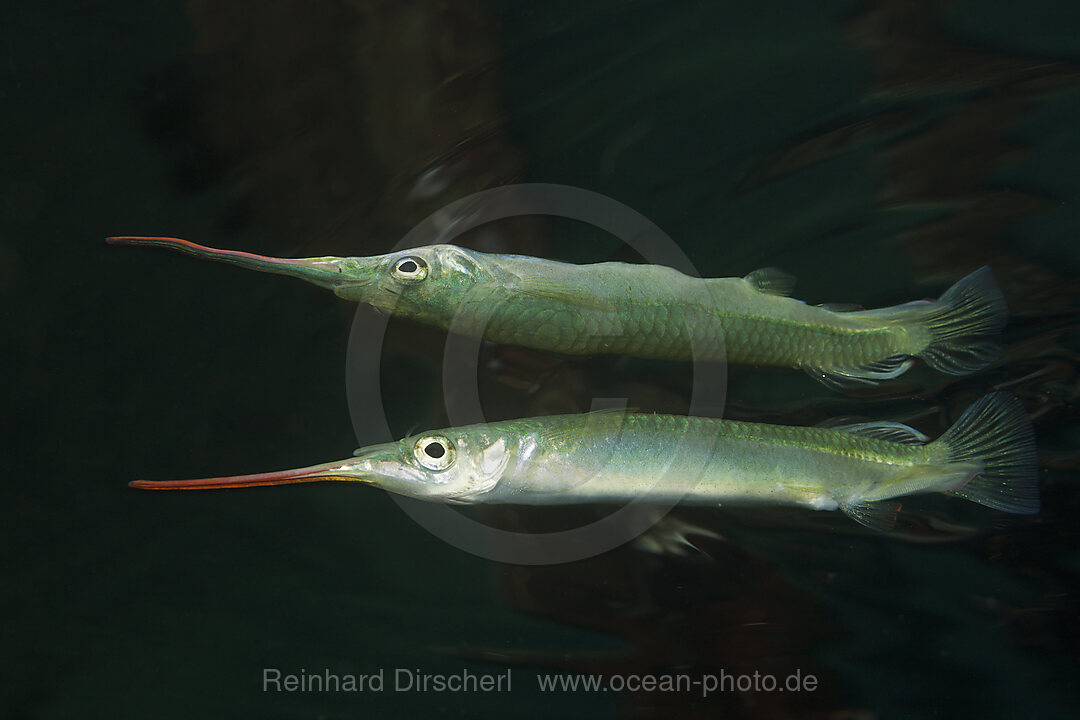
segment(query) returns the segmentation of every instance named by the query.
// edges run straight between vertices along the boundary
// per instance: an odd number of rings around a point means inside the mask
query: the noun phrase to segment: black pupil
[[[411,260],[406,260],[401,262],[398,267],[400,272],[407,274],[411,274],[416,272],[418,270],[418,266],[416,262]]]
[[[440,443],[432,442],[423,447],[425,452],[429,457],[436,459],[442,458],[445,454],[445,449]]]

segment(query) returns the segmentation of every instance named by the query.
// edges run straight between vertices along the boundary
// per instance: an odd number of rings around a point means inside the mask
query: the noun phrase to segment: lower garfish
[[[963,278],[938,299],[872,310],[855,310],[837,305],[813,306],[789,297],[795,280],[774,269],[758,270],[744,277],[696,278],[664,266],[612,262],[578,265],[525,256],[482,253],[451,245],[434,245],[370,257],[328,257],[285,259],[206,247],[180,239],[156,237],[112,237],[107,242],[170,248],[202,258],[300,278],[329,289],[344,299],[369,304],[377,310],[486,340],[573,355],[612,354],[675,360],[726,361],[737,364],[800,368],[829,386],[880,382],[907,372],[916,356],[943,373],[961,375],[983,368],[995,359],[998,349],[992,337],[1003,329],[1008,315],[1005,301],[987,266]]]
[[[897,422],[869,422],[826,427],[781,426],[705,418],[612,411],[514,420],[427,432],[400,441],[359,449],[352,459],[288,471],[184,481],[133,481],[130,486],[145,489],[194,489],[231,488],[325,481],[356,481],[415,498],[453,503],[547,505],[647,500],[709,504],[736,502],[797,505],[822,510],[839,509],[869,528],[889,529],[899,508],[895,498],[921,493],[946,492],[1002,511],[1029,514],[1039,510],[1033,430],[1024,407],[1015,397],[999,391],[977,400],[943,436],[932,442],[919,431]]]

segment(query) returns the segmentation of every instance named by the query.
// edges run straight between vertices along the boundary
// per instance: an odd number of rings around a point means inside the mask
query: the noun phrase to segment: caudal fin
[[[865,318],[905,326],[926,342],[925,347],[912,353],[937,370],[952,375],[971,373],[989,365],[998,356],[999,348],[993,337],[1001,332],[1007,321],[1008,311],[1004,298],[987,265],[960,280],[937,300],[912,302],[896,306],[853,313]],[[900,354],[855,368],[807,369],[811,375],[829,384],[839,384],[855,382],[871,383],[896,377],[906,371],[912,363],[908,355]]]
[[[968,409],[961,417],[935,444],[940,443],[948,450],[947,462],[982,465],[982,471],[961,487],[948,491],[952,494],[992,508],[1012,513],[1031,514],[1039,512],[1040,505],[1033,429],[1025,408],[1017,398],[1006,392],[996,392],[983,397]]]
[[[932,367],[947,374],[958,375],[970,373],[989,365],[997,356],[1000,347],[990,337],[998,334],[1005,326],[1008,316],[1008,310],[1003,295],[995,282],[989,267],[985,266],[960,280],[935,302],[924,308],[920,323],[930,332],[930,342],[926,349],[916,354]]]

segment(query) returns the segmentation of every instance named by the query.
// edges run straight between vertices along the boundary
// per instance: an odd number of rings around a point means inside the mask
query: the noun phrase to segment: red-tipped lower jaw
[[[129,483],[130,487],[149,490],[191,490],[237,488],[334,481],[353,481],[366,482],[364,478],[341,474],[343,468],[341,463],[330,464],[292,470],[254,474],[174,481],[157,481],[137,480]]]
[[[253,270],[296,277],[324,287],[333,288],[345,282],[361,283],[361,279],[345,277],[335,265],[336,258],[278,258],[239,251],[212,248],[178,238],[150,236],[113,236],[105,239],[107,243],[117,245],[130,245],[166,248],[207,260],[222,262]]]
[[[178,238],[155,236],[116,236],[106,238],[106,243],[118,245],[134,245],[167,248],[205,259],[233,262],[257,269],[270,269],[276,266],[292,266],[315,265],[313,261],[303,258],[296,259],[280,258],[239,251],[213,248]]]

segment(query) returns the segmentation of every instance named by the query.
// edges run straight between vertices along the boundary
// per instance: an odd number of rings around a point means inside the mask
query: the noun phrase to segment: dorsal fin
[[[773,295],[786,296],[790,295],[794,288],[796,283],[795,277],[776,268],[768,267],[753,271],[745,276],[744,280],[761,292]]]
[[[917,430],[901,423],[888,421],[874,421],[849,424],[831,425],[829,429],[900,443],[912,445],[921,445],[929,442],[929,437]]]
[[[836,417],[827,418],[813,425],[813,427],[828,429],[842,429],[843,426],[854,425],[870,422],[872,421],[866,416],[834,416]]]
[[[821,303],[817,307],[834,312],[854,312],[864,310],[863,306],[853,303]]]

